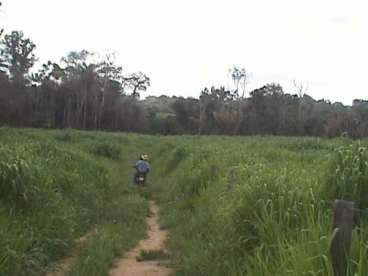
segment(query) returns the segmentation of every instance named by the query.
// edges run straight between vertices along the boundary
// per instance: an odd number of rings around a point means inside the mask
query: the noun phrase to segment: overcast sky
[[[287,93],[295,93],[292,83],[294,79],[309,85],[307,93],[318,99],[323,98],[350,104],[354,98],[368,98],[367,80],[368,66],[368,4],[366,0],[182,0],[105,0],[101,1],[85,0],[2,0],[3,4],[0,14],[0,27],[4,27],[6,32],[13,30],[21,30],[36,43],[40,62],[51,60],[57,61],[69,51],[83,49],[99,53],[116,52],[118,62],[127,73],[140,70],[150,76],[153,83],[145,95],[157,95],[166,94],[198,97],[201,90],[206,86],[228,85],[228,69],[234,65],[244,67],[251,73],[247,91],[271,82],[281,83]]]

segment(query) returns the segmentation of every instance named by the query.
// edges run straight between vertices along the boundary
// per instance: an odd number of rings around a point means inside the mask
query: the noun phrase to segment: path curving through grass
[[[137,246],[125,254],[121,259],[117,260],[116,265],[109,273],[110,276],[129,276],[127,275],[144,276],[148,275],[153,276],[167,276],[171,274],[172,270],[168,265],[166,261],[160,258],[164,258],[167,256],[165,244],[168,239],[168,232],[164,230],[160,229],[159,223],[160,211],[159,206],[153,201],[149,201],[150,215],[145,219],[148,227],[147,234],[147,239],[141,240]]]

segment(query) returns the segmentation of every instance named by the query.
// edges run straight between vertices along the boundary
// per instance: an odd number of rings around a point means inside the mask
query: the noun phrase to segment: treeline
[[[22,32],[16,31],[4,36],[1,41],[0,46],[0,125],[54,128],[75,128],[87,130],[105,130],[138,131],[146,127],[144,113],[137,100],[140,92],[146,90],[150,83],[150,79],[141,72],[125,75],[121,67],[116,65],[112,55],[108,55],[103,59],[99,60],[91,53],[85,50],[70,52],[67,56],[62,58],[60,63],[50,61],[45,64],[35,73],[30,73],[37,59],[34,53],[36,45],[29,39],[25,38]]]
[[[352,106],[345,106],[340,103],[332,103],[326,100],[317,101],[305,94],[301,86],[295,85],[295,94],[286,94],[280,85],[272,83],[250,92],[249,97],[244,96],[247,74],[244,69],[235,68],[230,72],[234,84],[232,89],[216,88],[204,89],[198,99],[190,98],[159,96],[140,100],[140,93],[149,87],[151,79],[142,73],[125,74],[121,66],[116,65],[112,54],[100,59],[86,50],[71,52],[59,62],[49,61],[37,71],[34,68],[37,58],[34,53],[36,46],[30,39],[24,37],[23,32],[15,31],[2,37],[0,44],[0,125],[48,128],[74,128],[88,130],[130,131],[146,133],[177,134],[212,134],[245,135],[266,134],[279,135],[322,136],[331,137],[346,135],[355,138],[368,137],[368,102],[363,100],[355,100]]]
[[[170,102],[171,113],[164,113],[160,115],[159,108],[154,105],[150,108],[155,111],[150,113],[155,119],[162,122],[151,125],[161,127],[153,132],[176,134],[216,134],[239,135],[278,135],[334,137],[344,135],[355,138],[368,137],[368,102],[363,100],[355,100],[352,106],[345,106],[340,103],[331,103],[325,100],[317,101],[305,94],[301,96],[284,93],[281,86],[276,84],[268,84],[251,92],[249,97],[239,98],[231,92],[221,88],[213,88],[202,91],[200,99],[186,98],[150,97],[145,100],[147,106],[152,106],[151,102],[156,102],[158,98],[165,102]]]

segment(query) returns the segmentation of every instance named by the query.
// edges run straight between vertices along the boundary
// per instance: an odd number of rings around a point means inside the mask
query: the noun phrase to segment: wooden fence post
[[[331,243],[330,252],[332,259],[332,263],[335,276],[347,276],[347,268],[349,255],[350,251],[352,231],[353,227],[354,211],[354,202],[347,201],[341,200],[336,200],[334,208],[333,227],[334,236]]]

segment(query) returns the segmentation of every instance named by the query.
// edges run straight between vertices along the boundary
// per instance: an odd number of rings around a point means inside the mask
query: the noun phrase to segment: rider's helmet
[[[145,155],[142,155],[142,160],[147,161],[149,160],[149,158],[147,154],[143,154]]]

